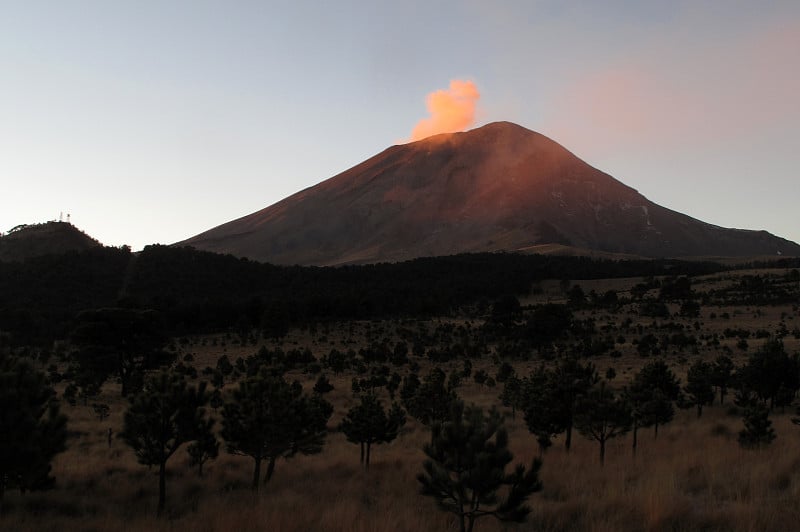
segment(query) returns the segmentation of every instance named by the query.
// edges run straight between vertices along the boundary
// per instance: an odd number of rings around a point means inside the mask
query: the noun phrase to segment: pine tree
[[[466,407],[460,400],[451,405],[451,415],[444,421],[435,422],[432,426],[431,442],[423,448],[427,458],[423,465],[424,472],[417,476],[422,486],[422,494],[434,497],[443,510],[453,513],[458,518],[461,532],[472,532],[476,520],[482,517],[493,516],[502,521],[523,522],[531,509],[525,504],[529,496],[542,489],[538,474],[542,463],[535,459],[528,470],[521,464],[517,465],[513,473],[506,474],[505,468],[514,458],[508,447],[508,436],[498,412],[493,408],[486,417],[479,407]],[[505,487],[506,497],[501,501],[499,491]]]
[[[226,442],[228,453],[253,457],[254,463],[252,490],[258,490],[262,460],[268,461],[264,482],[268,482],[273,474],[277,457],[289,458],[298,453],[307,455],[320,452],[324,444],[326,432],[326,424],[332,413],[332,406],[318,395],[310,396],[303,394],[302,387],[297,381],[290,384],[281,377],[270,375],[268,368],[262,368],[257,374],[240,382],[238,388],[233,391],[232,400],[224,404],[222,437]]]
[[[217,458],[219,450],[219,442],[213,432],[214,420],[210,419],[203,420],[198,428],[195,441],[190,444],[187,448],[187,452],[190,458],[190,466],[198,465],[198,475],[203,478],[203,467],[206,462]]]
[[[520,399],[524,412],[524,416],[528,429],[536,438],[539,448],[540,458],[544,453],[544,451],[552,445],[552,437],[564,430],[565,410],[562,405],[556,406],[554,402],[554,393],[551,376],[544,368],[540,367],[532,372],[520,385]]]
[[[573,357],[562,360],[553,370],[547,370],[543,367],[536,368],[522,383],[520,402],[525,413],[525,418],[530,432],[536,435],[540,450],[540,454],[551,445],[551,437],[565,431],[565,448],[570,451],[575,412],[578,402],[599,378],[593,364],[582,364]]]
[[[162,371],[146,382],[142,389],[132,397],[130,406],[124,415],[124,429],[121,435],[125,442],[134,449],[138,462],[146,466],[159,466],[159,495],[157,511],[159,515],[164,511],[166,497],[166,463],[182,444],[196,439],[199,429],[204,423],[204,406],[207,402],[206,386],[203,381],[197,388],[188,386],[183,375],[172,372]]]
[[[515,375],[510,375],[505,381],[504,387],[500,397],[503,406],[510,407],[512,410],[512,419],[514,419],[516,415],[516,410],[523,407],[522,380]]]
[[[162,321],[157,312],[150,310],[142,311],[124,308],[105,308],[81,312],[76,319],[77,325],[71,333],[71,340],[76,349],[72,354],[74,369],[79,386],[87,390],[98,388],[112,375],[116,376],[122,384],[121,393],[124,398],[141,388],[145,371],[156,368],[173,360],[174,356],[163,350],[166,338]]]
[[[604,464],[606,444],[609,440],[624,434],[629,431],[632,423],[631,415],[628,405],[622,400],[616,397],[613,391],[608,387],[606,382],[602,381],[589,392],[586,396],[582,398],[577,408],[575,419],[575,425],[581,434],[598,442],[600,446],[600,457],[601,465]]]
[[[791,400],[800,387],[800,355],[789,356],[786,352],[781,339],[771,339],[764,343],[761,348],[750,356],[747,363],[736,372],[739,396],[756,395],[761,401],[769,401],[770,410],[776,406],[785,406],[786,400]]]
[[[318,378],[313,388],[314,392],[321,395],[328,393],[334,389],[334,387],[329,380],[325,374],[321,374]]]
[[[776,438],[769,416],[769,411],[763,404],[753,404],[746,409],[744,416],[744,428],[739,434],[738,440],[741,447],[748,449],[753,449],[762,448],[770,444]]]
[[[17,488],[23,490],[49,487],[53,480],[49,475],[51,461],[55,455],[65,450],[66,434],[66,418],[60,414],[54,391],[48,384],[45,376],[29,363],[0,354],[0,514],[4,493],[8,489]]]
[[[649,402],[652,395],[651,390],[643,387],[634,379],[633,383],[623,389],[622,394],[623,399],[627,404],[631,414],[632,450],[635,456],[638,446],[638,429],[646,426],[649,420],[646,411]]]
[[[461,385],[462,377],[460,373],[454,369],[450,371],[448,377],[446,387],[448,391],[453,391],[455,394],[455,390]]]
[[[408,376],[401,390],[401,398],[408,413],[422,423],[428,425],[446,418],[450,410],[450,406],[457,398],[455,391],[447,388],[445,372],[438,368],[434,368],[421,382],[415,381],[413,373]]]
[[[720,404],[724,404],[724,400],[727,393],[727,390],[732,380],[732,375],[734,367],[733,361],[727,355],[719,355],[713,364],[712,368],[711,381],[713,385],[719,389]]]
[[[712,384],[713,378],[713,369],[710,364],[701,360],[697,360],[689,369],[687,373],[687,384],[684,388],[691,404],[697,406],[697,418],[701,417],[703,406],[713,403],[715,395]]]
[[[674,407],[673,403],[680,395],[680,382],[666,364],[659,360],[647,364],[635,375],[631,384],[624,389],[622,395],[631,412],[632,424],[632,448],[635,455],[638,445],[638,429],[653,426],[656,438],[659,426],[669,423],[674,418]]]
[[[372,393],[361,396],[361,403],[350,409],[340,424],[340,428],[349,442],[360,444],[360,462],[367,469],[369,468],[372,444],[389,443],[396,438],[400,429],[405,423],[405,414],[398,404],[393,403],[387,415],[380,401]]]
[[[639,414],[639,421],[642,427],[654,426],[654,438],[658,437],[658,428],[672,421],[675,414],[675,407],[673,401],[662,392],[664,391],[657,389],[651,389],[648,394],[647,399],[644,403],[640,405]]]

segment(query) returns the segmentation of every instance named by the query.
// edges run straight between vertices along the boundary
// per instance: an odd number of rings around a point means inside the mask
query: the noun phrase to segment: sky
[[[396,143],[409,141],[438,119],[430,103],[456,89],[451,109],[467,105],[468,120],[446,122],[461,129],[505,119],[549,136],[592,165],[619,179],[658,204],[720,226],[763,229],[800,243],[800,62],[800,3],[796,1],[501,1],[340,1],[0,0],[0,230],[64,217],[105,244],[139,249],[150,243],[171,244],[260,209],[337,174]]]

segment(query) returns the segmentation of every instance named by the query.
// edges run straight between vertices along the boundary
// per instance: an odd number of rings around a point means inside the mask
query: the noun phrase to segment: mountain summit
[[[706,256],[800,255],[800,245],[762,231],[727,229],[711,225],[652,203],[635,190],[591,166],[549,138],[512,123],[498,121],[467,132],[437,135],[409,144],[393,146],[346,171],[257,212],[222,225],[179,243],[205,250],[231,254],[279,264],[325,265],[405,260],[419,257],[490,251],[525,251],[541,244],[557,244],[597,251],[652,257]]]
[[[0,233],[0,262],[22,262],[29,258],[47,255],[63,254],[72,251],[80,251],[101,246],[102,244],[68,222],[59,222],[51,221],[46,223],[17,225],[6,234]]]

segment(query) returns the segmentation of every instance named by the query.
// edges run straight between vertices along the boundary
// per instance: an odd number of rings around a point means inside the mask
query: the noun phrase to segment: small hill
[[[68,222],[47,222],[41,224],[19,225],[0,237],[0,261],[8,262],[23,261],[32,257],[54,254],[61,254],[71,251],[80,251],[99,246],[102,244]]]
[[[620,181],[589,165],[551,139],[512,123],[497,122],[463,133],[437,135],[417,142],[394,146],[348,170],[262,210],[216,227],[180,243],[202,249],[279,264],[328,265],[403,261],[419,257],[495,251],[524,252],[546,244],[612,254],[644,257],[749,256],[799,256],[800,245],[762,231],[721,228],[657,205]]]

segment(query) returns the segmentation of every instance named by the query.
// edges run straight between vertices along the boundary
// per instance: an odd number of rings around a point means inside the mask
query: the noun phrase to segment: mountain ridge
[[[20,262],[30,258],[51,254],[60,254],[72,251],[80,251],[103,245],[98,241],[68,222],[49,221],[44,223],[19,225],[0,237],[0,261],[9,262]]]
[[[265,208],[209,230],[178,244],[280,264],[328,265],[406,260],[417,257],[488,251],[521,251],[544,243],[618,254],[651,257],[774,255],[800,255],[799,245],[763,231],[720,228],[655,204],[624,183],[582,161],[569,150],[545,136],[509,122],[495,122],[467,132],[437,135],[411,143],[392,146],[347,170]]]

